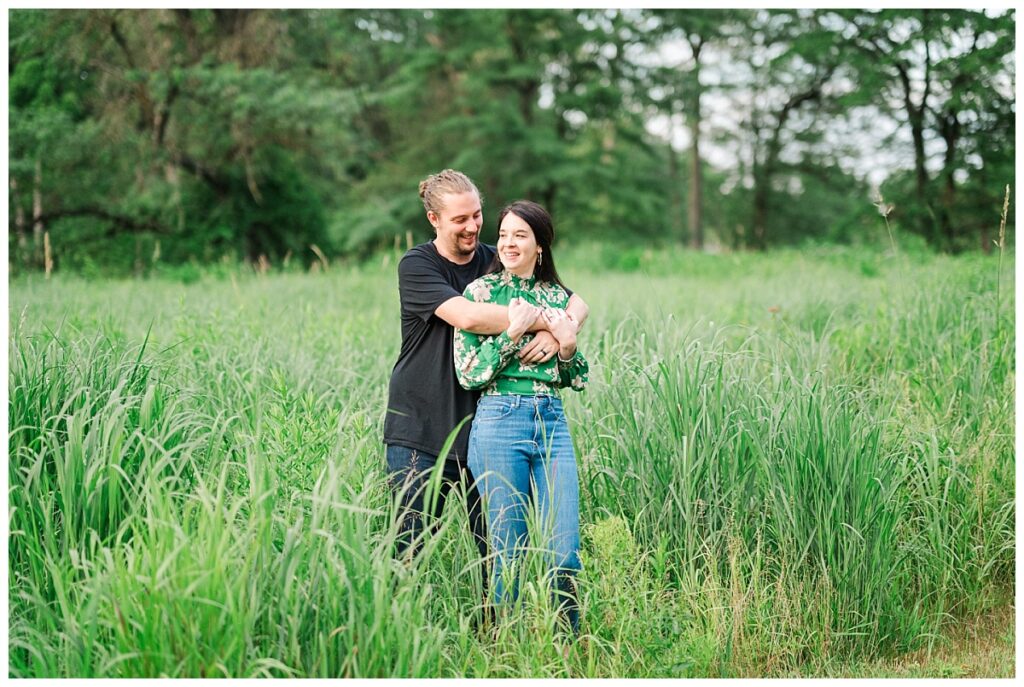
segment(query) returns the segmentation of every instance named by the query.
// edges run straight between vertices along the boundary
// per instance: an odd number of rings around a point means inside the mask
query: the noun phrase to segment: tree
[[[21,262],[38,267],[43,266],[43,231],[48,220],[43,202],[44,184],[50,182],[52,171],[58,167],[63,145],[83,124],[86,117],[82,103],[91,89],[87,73],[72,64],[65,67],[51,58],[50,43],[60,44],[69,40],[73,32],[69,26],[50,27],[43,12],[11,12],[10,23],[9,97],[10,123],[9,142],[10,146],[9,173],[10,206],[15,224],[16,248],[14,252]],[[31,248],[27,237],[25,208],[31,208],[33,233]]]
[[[12,11],[10,18],[9,234],[13,266],[42,267],[44,238],[49,235],[61,267],[115,266],[142,274],[157,253],[164,262],[295,256],[312,263],[315,252],[364,252],[431,234],[414,192],[419,179],[444,167],[460,167],[479,183],[489,209],[521,196],[536,199],[554,212],[559,237],[614,238],[624,243],[684,240],[699,248],[713,232],[740,245],[764,247],[814,234],[845,238],[859,225],[854,208],[864,200],[863,160],[870,147],[853,135],[837,140],[837,126],[852,132],[854,111],[875,121],[899,119],[909,137],[909,170],[894,169],[883,189],[907,223],[952,250],[986,238],[1013,172],[1012,15],[960,11],[668,11],[542,8],[527,10],[249,10],[227,9]],[[689,149],[676,152],[654,123],[666,117],[690,129]]]
[[[1006,87],[999,88],[1000,77],[1013,54],[1013,23],[1005,15],[992,17],[983,13],[945,10],[939,13],[939,39],[935,48],[934,93],[929,113],[944,147],[939,178],[941,187],[938,193],[938,222],[941,235],[948,249],[958,250],[968,243],[963,224],[970,220],[958,216],[958,175],[966,181],[980,168],[985,168],[984,158],[970,154],[978,139],[992,136],[1009,121],[1014,99]],[[987,251],[992,246],[985,238],[988,223],[982,223],[982,248]],[[998,202],[998,195],[979,187],[973,190]],[[990,161],[999,156],[989,154]]]
[[[703,118],[701,98],[705,88],[700,77],[708,49],[713,49],[734,33],[744,12],[733,10],[660,10],[651,13],[659,21],[655,31],[658,43],[680,41],[688,48],[689,55],[684,64],[669,67],[661,72],[654,84],[666,94],[663,98],[670,118],[678,114],[684,117],[690,133],[689,162],[689,200],[687,209],[690,246],[700,251],[704,245],[703,212],[704,201],[703,186],[703,163],[700,150]]]
[[[965,122],[986,122],[989,127],[1000,128],[1006,121],[1010,88],[999,85],[1009,70],[1008,57],[1013,51],[1013,12],[992,16],[968,10],[924,10],[847,11],[826,13],[826,21],[838,39],[845,41],[858,53],[845,55],[850,65],[856,70],[862,101],[870,101],[905,122],[910,131],[913,153],[914,201],[908,214],[912,227],[934,245],[955,249],[960,245],[954,221],[958,173],[967,173],[966,157],[960,154],[964,146],[974,147],[974,142],[965,142]],[[929,155],[926,144],[932,138],[944,144],[938,188],[929,170]],[[982,130],[970,132],[983,138]]]
[[[751,188],[750,229],[749,245],[762,250],[769,245],[774,195],[778,194],[779,176],[785,169],[800,170],[800,156],[819,138],[835,94],[829,90],[840,63],[838,51],[828,37],[816,31],[810,14],[803,11],[760,11],[750,16],[741,39],[734,42],[734,57],[737,61],[733,86],[738,97],[744,97],[747,114],[737,134],[746,148],[747,174]],[[786,164],[783,157],[787,151],[792,161]],[[790,179],[797,184],[798,178],[791,174]]]
[[[350,99],[324,82],[290,51],[285,14],[237,10],[105,11],[41,12],[31,35],[54,51],[57,65],[76,65],[93,80],[81,103],[88,136],[61,137],[61,152],[69,162],[50,175],[72,194],[50,185],[44,221],[54,222],[88,217],[103,235],[162,236],[175,239],[164,255],[180,259],[190,254],[207,259],[238,246],[251,258],[304,250],[323,237],[322,210],[303,167],[332,150],[316,136],[311,122],[331,122],[328,113],[344,113]],[[33,143],[27,140],[11,157],[31,158]],[[19,121],[32,122],[41,108],[19,113]],[[330,140],[345,141],[332,130]],[[49,42],[66,33],[65,42]]]

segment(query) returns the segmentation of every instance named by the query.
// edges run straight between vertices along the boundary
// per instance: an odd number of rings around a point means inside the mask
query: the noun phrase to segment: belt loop
[[[517,409],[520,405],[521,399],[521,395],[517,394],[512,394],[512,408]]]

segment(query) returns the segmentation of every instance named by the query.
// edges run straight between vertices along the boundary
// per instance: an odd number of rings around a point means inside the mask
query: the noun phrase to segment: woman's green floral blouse
[[[525,333],[516,344],[505,331],[496,336],[479,335],[456,328],[454,342],[455,367],[460,384],[466,389],[480,389],[486,395],[558,395],[557,388],[568,387],[580,392],[588,382],[589,365],[578,349],[569,362],[561,362],[556,354],[549,362],[538,364],[524,364],[515,355],[534,336]],[[483,276],[468,285],[463,295],[470,301],[508,305],[513,298],[519,297],[536,306],[564,309],[569,299],[568,293],[559,285],[533,278],[525,279],[503,270]]]

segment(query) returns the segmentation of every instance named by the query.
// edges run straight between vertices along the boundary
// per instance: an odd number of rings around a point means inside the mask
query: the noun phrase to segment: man
[[[449,435],[463,419],[474,414],[479,393],[464,390],[457,381],[453,359],[453,327],[481,334],[496,334],[508,328],[507,306],[471,302],[461,295],[468,284],[486,273],[495,256],[495,248],[478,241],[483,222],[480,195],[472,181],[462,173],[447,168],[420,183],[420,194],[428,219],[436,231],[435,239],[408,250],[398,267],[403,344],[390,381],[384,437],[390,486],[401,498],[399,556],[412,557],[424,528],[424,488],[428,481],[427,471],[440,460],[443,474],[432,517],[439,517],[450,489],[457,484],[465,493],[470,526],[482,558],[487,556],[486,525],[477,490],[466,465],[470,424],[465,422],[446,456],[439,456]],[[547,361],[558,351],[558,342],[545,328],[544,318],[538,317],[533,325],[534,337],[518,355],[526,364]],[[578,327],[586,318],[589,310],[583,300],[573,294],[566,311]]]

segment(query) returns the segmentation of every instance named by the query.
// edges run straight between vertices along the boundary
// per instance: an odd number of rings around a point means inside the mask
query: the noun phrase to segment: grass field
[[[907,657],[940,655],[949,632],[979,616],[1003,613],[1014,581],[1014,262],[979,256],[953,258],[830,249],[735,255],[635,252],[607,271],[608,254],[584,249],[559,256],[564,278],[592,307],[579,346],[591,362],[591,388],[565,400],[580,463],[583,534],[582,637],[574,643],[560,637],[537,565],[528,566],[521,605],[507,621],[480,630],[473,621],[480,602],[475,556],[460,507],[450,507],[412,567],[391,560],[393,537],[380,440],[388,377],[400,344],[394,256],[319,272],[257,275],[235,267],[185,284],[168,280],[88,282],[67,276],[21,278],[10,285],[9,646],[11,676],[503,676],[644,677],[898,674]],[[914,676],[949,675],[947,661],[915,668]]]

